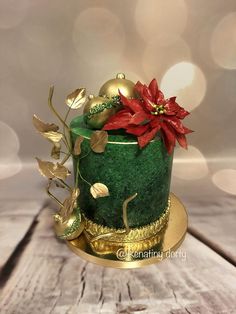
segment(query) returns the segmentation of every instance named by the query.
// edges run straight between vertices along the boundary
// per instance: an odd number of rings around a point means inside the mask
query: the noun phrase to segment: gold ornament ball
[[[122,73],[118,73],[115,79],[108,80],[100,89],[99,94],[101,96],[111,98],[115,96],[119,95],[119,89],[122,94],[123,95],[128,98],[136,98],[137,96],[136,92],[134,90],[135,84],[131,81],[126,79],[124,74]]]
[[[55,214],[54,217],[54,229],[57,236],[61,239],[68,240],[72,240],[76,238],[80,235],[83,230],[83,224],[81,221],[81,216],[78,212],[77,210],[74,210],[72,214],[65,220],[64,221],[60,215],[61,214]]]
[[[108,109],[106,107],[103,111],[92,115],[92,117],[88,119],[86,118],[86,114],[88,114],[90,110],[91,109],[100,104],[102,104],[109,101],[108,99],[103,97],[90,95],[88,96],[89,100],[85,105],[83,114],[85,115],[85,121],[88,126],[94,129],[101,129],[110,117],[111,116],[115,114],[117,112],[118,108],[112,108]]]

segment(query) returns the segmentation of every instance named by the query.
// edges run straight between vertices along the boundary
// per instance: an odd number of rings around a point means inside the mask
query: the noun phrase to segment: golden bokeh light
[[[144,40],[148,41],[153,40],[157,41],[161,45],[168,45],[176,41],[176,40],[183,32],[185,28],[187,21],[187,8],[186,4],[184,0],[152,0],[146,1],[142,0],[138,0],[135,11],[135,21],[137,30]]]
[[[236,170],[234,169],[223,169],[218,171],[212,176],[212,180],[215,186],[217,186],[217,187],[225,192],[236,195]]]
[[[173,170],[173,175],[181,179],[188,180],[193,180],[200,179],[208,175],[208,168],[206,159],[203,155],[200,150],[193,146],[189,145],[187,150],[180,148],[179,147],[175,149],[175,156]]]
[[[163,77],[161,81],[161,89],[165,95],[165,97],[177,96],[177,100],[182,106],[191,111],[199,105],[203,99],[205,95],[206,91],[206,79],[201,69],[196,65],[192,63],[188,62],[181,62],[176,64],[169,68]]]
[[[147,44],[145,48],[142,60],[143,69],[149,80],[155,77],[159,81],[163,75],[165,71],[173,65],[182,61],[191,61],[191,52],[189,47],[186,42],[182,38],[178,38],[172,45],[168,47],[169,48],[160,46],[158,41],[151,40]]]
[[[214,30],[211,41],[211,53],[214,60],[218,65],[226,69],[236,69],[236,12],[231,12],[221,20],[217,26]]]

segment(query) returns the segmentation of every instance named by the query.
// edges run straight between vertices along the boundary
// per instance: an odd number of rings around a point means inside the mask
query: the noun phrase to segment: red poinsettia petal
[[[165,114],[168,115],[175,115],[177,111],[178,112],[181,107],[175,102],[176,97],[172,97],[168,99],[164,102],[166,102],[164,106],[165,110],[166,110]]]
[[[132,114],[127,110],[126,109],[119,111],[119,112],[112,116],[110,118],[105,125],[104,125],[102,130],[113,130],[118,129],[125,128],[128,126],[129,122],[132,117]]]
[[[142,98],[145,99],[143,98],[149,99],[153,104],[155,101],[155,97],[156,99],[155,95],[152,95],[151,91],[149,89],[145,84],[143,87]]]
[[[143,109],[141,101],[137,99],[129,99],[124,96],[119,92],[120,98],[121,98],[121,102],[122,102],[124,106],[128,108],[134,113],[138,112],[143,111]]]
[[[143,96],[143,106],[146,110],[146,111],[150,112],[154,110],[153,103],[149,98],[143,95],[142,98]]]
[[[126,128],[126,133],[132,134],[137,136],[141,136],[144,133],[149,129],[149,125],[147,123],[146,125],[136,126],[130,126]]]
[[[187,111],[183,108],[179,106],[179,108],[176,114],[176,117],[180,119],[183,119],[190,113]]]
[[[186,131],[182,123],[177,117],[173,116],[163,116],[163,120],[170,124],[178,133],[185,134]]]
[[[152,129],[151,130],[146,132],[142,135],[138,137],[138,143],[140,147],[141,148],[145,147],[156,135],[160,128],[161,127],[157,127]]]
[[[139,80],[135,85],[134,90],[135,88],[135,92],[136,90],[140,95],[141,96],[143,92],[143,86],[144,86]]]
[[[131,124],[138,125],[145,121],[149,119],[149,115],[145,112],[144,111],[140,111],[140,112],[135,113],[130,120],[129,124],[130,123]]]
[[[158,103],[162,103],[164,100],[164,94],[159,90],[157,95],[156,98],[156,102]]]
[[[162,123],[161,121],[161,129],[163,137],[164,142],[168,153],[171,154],[173,151],[175,145],[176,139],[175,133],[173,128],[169,125],[163,121]]]
[[[149,126],[150,124],[151,128],[159,127],[160,125],[160,118],[161,120],[160,116],[156,116],[152,115],[150,119]]]
[[[183,125],[184,130],[184,134],[188,134],[194,132],[194,131],[184,126]]]
[[[158,87],[156,79],[153,79],[150,83],[148,87],[149,90],[152,95],[155,100],[156,97],[159,93]]]
[[[181,147],[185,148],[186,150],[187,148],[187,143],[186,136],[184,134],[180,134],[176,133],[176,136],[177,140]]]

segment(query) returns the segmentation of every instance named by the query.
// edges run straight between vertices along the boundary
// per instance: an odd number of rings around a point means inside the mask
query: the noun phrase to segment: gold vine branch
[[[78,173],[80,178],[90,186],[90,192],[94,198],[109,196],[109,189],[102,183],[96,183],[92,184],[85,180],[81,174],[79,168],[80,160],[84,158],[92,151],[96,153],[103,153],[108,140],[108,135],[106,131],[93,131],[90,141],[90,148],[89,152],[80,158],[79,157],[81,153],[81,145],[84,139],[82,136],[77,137],[76,141],[73,149],[70,138],[70,129],[67,123],[67,120],[70,113],[71,109],[78,109],[86,102],[86,90],[82,88],[77,89],[66,97],[65,103],[69,107],[64,118],[60,115],[53,104],[54,87],[52,86],[49,91],[48,104],[53,113],[61,123],[63,128],[62,132],[59,131],[59,126],[53,123],[45,123],[35,115],[33,117],[33,123],[37,131],[45,138],[50,141],[53,145],[51,152],[51,157],[54,159],[60,159],[62,153],[65,155],[63,159],[56,163],[49,161],[44,161],[36,157],[40,173],[49,180],[46,188],[47,194],[58,204],[60,208],[59,212],[64,219],[68,218],[70,213],[77,205],[76,201],[80,192],[78,186]],[[71,156],[78,157],[77,168],[75,187],[70,187],[65,181],[70,172],[68,168],[64,166],[66,162]],[[70,194],[62,203],[51,191],[53,183],[57,187],[67,189]],[[63,151],[61,148],[62,142],[66,148]]]
[[[65,219],[71,212],[71,210],[77,206],[76,202],[76,198],[79,194],[79,190],[77,187],[71,188],[65,181],[70,172],[64,165],[73,153],[72,150],[70,138],[70,130],[68,125],[66,122],[71,109],[77,109],[81,107],[86,100],[86,92],[84,88],[77,89],[72,93],[68,95],[65,102],[69,107],[67,111],[64,120],[55,108],[52,102],[54,87],[52,86],[49,91],[48,102],[49,107],[58,119],[63,124],[63,132],[59,132],[59,126],[53,123],[45,123],[35,115],[33,117],[33,123],[36,129],[42,136],[50,141],[53,145],[51,156],[54,159],[60,159],[61,152],[65,154],[64,158],[60,161],[56,163],[49,161],[44,161],[36,157],[38,164],[40,173],[49,180],[46,189],[49,196],[55,201],[56,201],[60,208],[60,212]],[[62,202],[50,191],[53,182],[58,187],[67,189],[70,193],[69,197]],[[61,143],[65,144],[66,152],[61,150]]]
[[[129,202],[133,200],[138,194],[136,192],[135,194],[129,197],[123,202],[122,209],[122,215],[123,221],[125,228],[125,230],[118,232],[117,231],[104,233],[105,234],[101,234],[92,238],[91,241],[92,243],[101,239],[103,239],[112,236],[120,236],[122,240],[122,238],[123,236],[129,234],[130,230],[129,223],[128,225],[127,209]]]

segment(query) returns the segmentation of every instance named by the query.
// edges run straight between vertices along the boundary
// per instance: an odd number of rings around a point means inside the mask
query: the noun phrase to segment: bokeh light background
[[[33,130],[31,119],[34,112],[47,122],[56,122],[46,105],[49,86],[55,85],[55,102],[61,112],[65,111],[64,98],[68,93],[78,87],[87,87],[88,92],[96,94],[103,82],[112,77],[118,72],[124,72],[128,78],[134,81],[140,80],[148,83],[153,77],[157,78],[160,86],[166,96],[176,95],[178,102],[191,111],[191,116],[184,123],[196,132],[188,137],[190,147],[187,151],[177,148],[175,154],[175,162],[173,171],[172,190],[182,197],[199,198],[211,195],[236,195],[236,4],[236,0],[124,0],[120,1],[42,0],[0,0],[0,175],[0,197],[5,198],[45,198],[41,186],[42,180],[37,172],[34,156],[47,157],[50,146]]]

